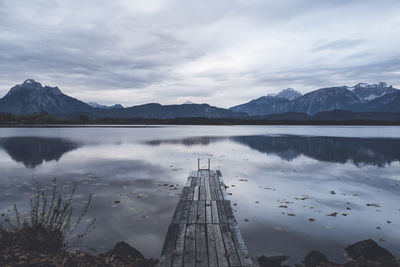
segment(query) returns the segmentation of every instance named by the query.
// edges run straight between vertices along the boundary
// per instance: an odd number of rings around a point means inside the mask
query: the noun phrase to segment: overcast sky
[[[65,93],[85,101],[94,101],[105,104],[121,103],[126,106],[154,102],[168,104],[189,101],[228,107],[289,87],[293,87],[303,93],[324,87],[355,84],[359,82],[377,83],[381,80],[400,88],[400,0],[235,0],[142,0],[0,0],[0,96],[4,95],[13,85],[21,83],[29,77],[47,85],[57,86]]]

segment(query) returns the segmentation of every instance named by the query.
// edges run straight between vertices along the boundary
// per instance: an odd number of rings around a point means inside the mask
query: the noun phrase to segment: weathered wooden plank
[[[160,259],[159,266],[171,266],[172,262],[173,252],[178,229],[178,225],[176,224],[171,224],[168,229],[168,230],[164,244],[162,249],[162,253]]]
[[[211,201],[212,209],[212,222],[216,224],[220,223],[219,222],[219,217],[217,205],[216,201]]]
[[[214,186],[217,187],[219,187],[219,181],[218,177],[213,175],[214,176],[210,176],[210,178],[212,178],[214,182]]]
[[[181,200],[179,200],[177,205],[173,216],[172,223],[179,223],[181,219],[182,213],[184,209],[185,203],[185,201]]]
[[[202,224],[206,223],[206,208],[204,199],[203,201],[199,200],[201,201],[198,201],[197,214],[197,221],[195,222]]]
[[[181,267],[183,266],[184,254],[184,250],[186,231],[186,224],[178,224],[177,236],[176,238],[175,247],[173,253],[173,257],[172,266],[177,267]]]
[[[200,186],[199,189],[199,200],[206,200],[206,187],[204,186]]]
[[[187,200],[189,192],[190,192],[191,188],[189,187],[183,187],[182,192],[180,198],[182,200]]]
[[[196,238],[195,233],[195,224],[187,224],[186,231],[185,243],[184,262],[184,266],[186,267],[195,266],[195,242]]]
[[[215,192],[216,200],[223,200],[223,196],[221,190],[222,189],[218,186],[213,188],[214,192]]]
[[[188,177],[187,181],[185,186],[188,187],[190,187],[192,182],[192,177]]]
[[[216,247],[216,243],[214,233],[213,226],[212,224],[208,224],[206,225],[207,235],[208,254],[209,267],[210,266],[214,267],[218,267],[218,263]]]
[[[221,231],[220,226],[219,224],[212,224],[214,233],[214,236],[216,247],[218,266],[221,267],[229,266],[227,255],[228,255],[225,248]]]
[[[195,186],[194,188],[193,199],[195,201],[199,200],[199,186]]]
[[[197,211],[198,201],[191,201],[190,204],[191,205],[190,208],[189,214],[188,223],[196,223],[197,219]]]
[[[235,217],[233,213],[233,210],[231,206],[230,201],[226,200],[222,201],[222,203],[224,205],[225,211],[225,215],[229,224],[233,226],[237,226],[237,222]]]
[[[212,207],[211,202],[210,200],[206,200],[205,202],[206,206],[205,208],[206,212],[206,222],[207,224],[212,223],[213,223],[212,218]]]
[[[186,200],[190,201],[193,200],[194,192],[194,187],[189,187],[189,190],[188,195]]]
[[[193,177],[192,180],[191,186],[193,187],[197,185],[197,183],[198,177]]]
[[[209,189],[210,192],[211,200],[217,200],[217,195],[216,194],[215,187],[210,187],[210,191]]]
[[[241,266],[241,264],[237,253],[236,248],[233,242],[233,241],[229,228],[227,224],[220,224],[222,234],[226,250],[228,257],[228,259],[230,266]]]
[[[222,193],[222,198],[225,200],[229,199],[228,198],[225,185],[220,185],[220,189]]]
[[[208,263],[207,241],[206,226],[205,224],[196,224],[196,257],[195,255],[196,263],[196,267],[203,267],[209,266]]]
[[[249,266],[247,267],[253,266],[253,264],[251,258],[248,253],[248,251],[240,233],[238,226],[235,226],[229,225],[229,227],[232,237],[234,243],[240,260],[242,266]]]
[[[185,205],[183,210],[181,214],[180,222],[178,223],[188,223],[190,214],[190,210],[192,202],[190,201],[184,201]]]
[[[219,218],[220,223],[224,224],[228,223],[227,216],[226,218],[225,208],[223,202],[223,200],[218,200],[216,201],[217,205],[217,206]]]
[[[210,186],[211,188],[215,187],[215,181],[212,175],[210,175],[209,178]]]
[[[211,200],[210,184],[210,180],[209,176],[206,176],[205,179],[205,184],[206,196],[206,200]]]

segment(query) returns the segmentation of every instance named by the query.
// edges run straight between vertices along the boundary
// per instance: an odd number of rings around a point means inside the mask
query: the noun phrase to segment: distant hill
[[[87,102],[87,104],[91,106],[96,108],[107,109],[119,109],[124,108],[121,104],[117,104],[110,106],[99,104],[96,102]]]
[[[280,94],[274,95],[269,95],[252,100],[250,102],[229,108],[233,111],[245,112],[252,116],[257,115],[266,115],[289,112],[296,112],[305,113],[310,115],[322,112],[335,110],[339,109],[360,112],[400,112],[400,90],[392,87],[383,82],[379,83],[370,85],[364,83],[360,83],[352,87],[343,86],[339,87],[332,87],[319,89],[297,97],[290,99],[280,97]]]
[[[209,104],[192,104],[170,105],[163,105],[156,103],[147,104],[130,107],[123,109],[116,109],[97,111],[94,115],[97,117],[122,118],[149,118],[166,119],[171,118],[194,117],[217,118],[236,118],[245,117],[248,115],[244,113],[239,113],[226,109],[208,105]]]
[[[233,111],[204,104],[161,105],[157,103],[153,103],[124,108],[120,105],[106,106],[95,103],[88,104],[62,93],[58,87],[43,86],[31,78],[21,84],[13,87],[9,91],[4,97],[0,99],[0,112],[18,114],[27,114],[38,113],[45,111],[54,115],[61,115],[69,117],[76,117],[83,114],[95,118],[155,118],[160,119],[188,117],[223,118],[228,117],[233,118],[244,117],[248,115],[244,113],[237,113]]]

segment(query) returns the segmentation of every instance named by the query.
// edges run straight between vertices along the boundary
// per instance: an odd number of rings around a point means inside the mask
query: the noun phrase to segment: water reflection
[[[112,248],[116,242],[123,240],[131,244],[148,257],[158,257],[180,193],[190,170],[197,168],[197,158],[211,158],[212,168],[221,169],[232,201],[243,237],[252,256],[263,254],[272,255],[280,253],[290,255],[291,263],[300,262],[309,250],[321,250],[333,260],[344,261],[341,248],[362,239],[386,240],[379,243],[399,256],[400,172],[400,139],[388,139],[376,134],[376,127],[362,130],[364,134],[375,131],[376,138],[369,134],[369,138],[341,137],[311,137],[315,135],[334,134],[331,128],[317,126],[302,136],[289,135],[301,133],[301,126],[271,134],[271,129],[252,127],[179,127],[117,129],[116,128],[22,129],[8,129],[0,133],[0,167],[0,212],[7,210],[14,202],[20,207],[29,204],[28,198],[33,177],[44,185],[56,176],[59,183],[66,186],[78,183],[78,201],[85,201],[88,194],[93,193],[94,197],[88,216],[97,217],[96,228],[84,243],[99,252]],[[358,136],[359,127],[341,129],[341,136]],[[380,208],[368,207],[366,203],[379,203]],[[325,216],[338,211],[338,217]],[[279,207],[283,201],[287,201],[286,208]],[[16,135],[28,136],[17,139]],[[310,223],[309,216],[316,220]],[[290,212],[297,216],[287,216]]]
[[[74,142],[65,139],[59,138],[30,137],[29,137],[10,137],[6,138],[0,138],[0,145],[10,156],[13,160],[17,162],[21,162],[28,168],[34,168],[39,165],[46,161],[50,161],[54,160],[57,161],[61,158],[63,154],[76,149],[82,146],[78,143]]]
[[[179,144],[187,146],[200,145],[207,145],[218,142],[229,140],[245,145],[256,151],[268,154],[274,154],[285,160],[290,161],[303,155],[320,161],[338,163],[343,163],[352,162],[355,166],[370,165],[374,165],[382,167],[395,161],[400,161],[400,139],[388,138],[358,138],[336,137],[318,137],[304,136],[287,135],[283,136],[243,136],[221,137],[198,137],[168,140],[158,140],[146,142],[149,145],[174,144]]]

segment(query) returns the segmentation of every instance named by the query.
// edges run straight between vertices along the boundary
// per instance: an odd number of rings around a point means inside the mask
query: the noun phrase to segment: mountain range
[[[21,84],[12,87],[6,95],[0,99],[0,112],[18,114],[27,114],[38,113],[45,111],[51,114],[69,117],[76,117],[81,114],[96,118],[156,118],[163,119],[185,117],[232,118],[245,117],[246,113],[235,112],[228,109],[220,108],[206,104],[163,105],[156,103],[152,103],[125,108],[119,104],[112,106],[106,106],[95,103],[86,103],[62,93],[58,87],[43,86],[38,82],[32,79],[28,79]]]
[[[400,90],[383,82],[372,84],[360,83],[351,87],[344,86],[324,88],[313,91],[303,95],[299,92],[291,88],[286,89],[276,94],[271,94],[255,99],[243,104],[226,109],[204,104],[195,104],[190,102],[174,105],[163,105],[156,103],[150,103],[126,108],[119,104],[108,106],[92,102],[86,103],[63,93],[58,87],[43,86],[31,78],[24,82],[11,88],[7,94],[0,101],[0,112],[4,113],[23,114],[39,113],[45,111],[51,114],[69,117],[76,117],[82,114],[95,118],[153,118],[162,119],[192,117],[221,118],[261,118],[273,120],[300,120],[305,119],[310,120],[346,118],[361,119],[378,117],[382,118],[386,116],[397,119],[400,109]]]
[[[400,90],[392,87],[383,82],[371,85],[363,83],[360,83],[352,87],[345,86],[324,88],[313,91],[303,95],[292,89],[287,89],[276,95],[269,95],[258,98],[237,106],[231,107],[230,110],[237,112],[244,112],[252,116],[259,115],[267,115],[279,113],[294,112],[304,113],[310,115],[322,112],[336,110],[345,110],[359,112],[400,112]]]

